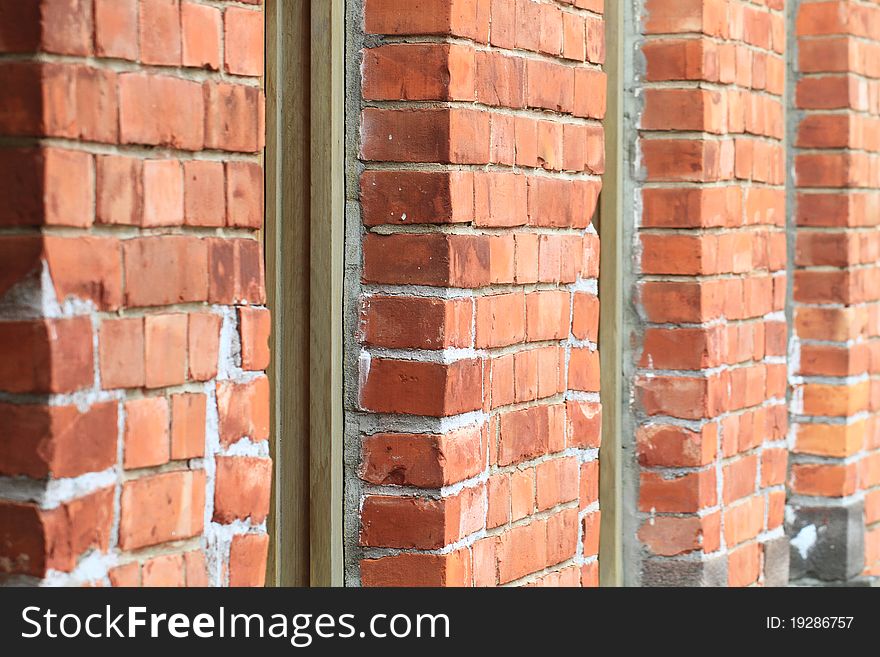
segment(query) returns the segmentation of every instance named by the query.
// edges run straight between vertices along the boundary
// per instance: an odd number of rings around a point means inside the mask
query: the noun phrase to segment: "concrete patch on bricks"
[[[817,506],[793,505],[786,526],[786,533],[792,537],[790,552],[792,581],[805,577],[829,582],[843,581],[861,574],[864,567],[864,505],[859,499],[844,505],[832,505]]]

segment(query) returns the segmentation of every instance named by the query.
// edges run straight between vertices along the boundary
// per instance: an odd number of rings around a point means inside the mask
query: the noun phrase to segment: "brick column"
[[[880,406],[880,340],[880,303],[880,234],[880,204],[878,172],[880,93],[880,10],[874,2],[822,2],[798,2],[792,10],[797,42],[792,98],[797,110],[792,139],[796,190],[794,225],[796,240],[793,301],[792,368],[793,455],[790,475],[789,524],[793,577],[839,582],[880,575],[880,438],[876,416]]]
[[[638,143],[629,183],[636,201],[626,230],[638,247],[628,264],[636,304],[630,311],[634,397],[628,421],[634,434],[634,461],[629,466],[633,509],[625,509],[628,582],[643,585],[778,585],[787,582],[788,546],[782,532],[786,462],[785,268],[786,264],[784,118],[785,23],[783,0],[755,3],[738,0],[643,0],[632,19],[641,56],[632,63],[628,112],[637,117]]]
[[[261,248],[263,113],[262,91],[263,14],[260,0],[202,3],[171,0],[0,0],[0,197],[0,254],[5,264],[0,286],[0,574],[8,582],[105,585],[262,584],[268,538],[264,528],[269,501],[267,331]]]
[[[360,242],[360,256],[349,258],[349,288],[359,305],[349,317],[348,378],[348,582],[366,585],[596,585],[598,577],[598,449],[600,420],[597,338],[598,238],[591,223],[601,185],[605,91],[602,0],[491,0],[360,0],[349,3],[354,22],[365,29],[349,46],[362,57],[349,74],[363,101],[362,113],[349,124],[361,154],[348,183],[353,190],[350,241]]]

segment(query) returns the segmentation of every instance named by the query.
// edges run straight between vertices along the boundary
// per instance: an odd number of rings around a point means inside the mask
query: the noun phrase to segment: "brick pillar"
[[[793,455],[790,475],[789,524],[793,577],[839,582],[880,574],[880,434],[876,416],[880,406],[880,314],[880,271],[877,266],[880,255],[880,204],[878,171],[880,95],[880,8],[869,2],[797,2],[792,10],[798,50],[794,60],[793,101],[797,109],[792,138],[796,192],[794,222],[796,240],[793,300],[792,369]]]
[[[598,237],[591,223],[601,185],[605,91],[602,1],[470,0],[359,0],[349,3],[354,23],[365,29],[349,46],[361,55],[349,74],[362,99],[362,111],[349,126],[357,140],[361,159],[352,166],[354,240],[360,243],[360,255],[349,259],[349,284],[358,306],[348,320],[348,582],[366,585],[596,585],[598,577],[598,450],[600,419],[597,338]]]
[[[0,0],[0,197],[0,256],[4,262],[0,295],[0,577],[9,582],[148,585],[262,584],[267,546],[265,522],[269,501],[267,331],[261,248],[263,115],[261,94],[263,23],[261,0],[209,4],[171,0]]]
[[[630,311],[634,400],[629,412],[635,458],[629,465],[632,505],[626,527],[628,582],[643,585],[778,585],[787,582],[788,546],[782,531],[786,464],[786,277],[784,116],[785,24],[783,0],[755,3],[738,0],[643,0],[631,20],[641,55],[631,65],[629,109],[638,130],[637,152],[628,183],[636,201],[627,231],[638,246],[628,264],[636,304]]]

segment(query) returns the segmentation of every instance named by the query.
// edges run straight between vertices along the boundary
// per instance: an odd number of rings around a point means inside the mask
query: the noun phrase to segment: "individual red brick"
[[[45,236],[44,241],[44,254],[52,279],[57,300],[63,303],[71,298],[93,301],[98,308],[105,310],[116,310],[122,303],[122,275],[121,252],[119,243],[115,238],[93,237],[88,236],[72,238]]]
[[[143,163],[141,159],[112,155],[101,155],[96,158],[97,181],[96,222],[109,224],[142,225],[144,210]]]
[[[36,3],[24,3],[13,0],[5,0],[0,6],[0,15],[3,27],[0,31],[0,51],[12,53],[32,53],[38,51],[40,47],[41,35],[40,6]]]
[[[526,177],[518,174],[491,172],[476,172],[474,176],[474,220],[476,225],[497,227],[525,225],[528,220],[527,211],[528,185]]]
[[[761,552],[761,545],[757,543],[751,543],[731,551],[728,557],[728,586],[734,587],[747,586],[755,582],[760,574]]]
[[[174,554],[155,557],[144,562],[142,570],[142,587],[183,587],[185,583],[185,576],[183,555]]]
[[[575,87],[575,69],[560,63],[553,63],[541,60],[528,59],[526,66],[527,85],[526,92],[526,103],[528,107],[566,113],[572,112],[574,107]]]
[[[857,488],[858,471],[854,462],[846,465],[830,464],[804,464],[794,463],[791,467],[790,491],[797,494],[830,497],[842,497],[853,494]]]
[[[93,384],[94,378],[91,322],[88,317],[81,316],[74,318],[0,322],[0,390],[16,393],[62,393],[73,392]]]
[[[235,161],[226,163],[226,224],[233,227],[261,228],[263,219],[263,175],[262,168],[257,162],[243,162]]]
[[[539,464],[536,469],[536,499],[538,511],[545,510],[557,505],[577,499],[579,494],[579,466],[575,458],[564,458],[549,461]]]
[[[718,326],[709,329],[671,328],[649,328],[645,332],[641,362],[642,366],[654,369],[698,370],[718,366],[724,359],[724,333]]]
[[[814,383],[809,383],[802,386],[801,391],[803,402],[803,413],[810,415],[833,417],[840,417],[854,415],[868,408],[870,390],[867,381],[843,386]]]
[[[204,97],[203,106],[205,110],[204,130],[206,147],[228,151],[256,152],[263,146],[263,132],[260,119],[263,100],[260,90],[256,87],[223,83],[208,82],[204,86]]]
[[[180,9],[178,0],[141,0],[139,7],[139,31],[140,57],[141,61],[148,64],[167,65],[181,65]]]
[[[535,469],[529,468],[524,470],[517,470],[511,473],[510,480],[510,492],[511,520],[516,521],[531,515],[536,512],[536,478]]]
[[[845,424],[836,424],[812,423],[799,424],[796,430],[796,441],[792,452],[803,453],[825,456],[844,458],[858,452],[863,448],[865,425],[861,422],[853,422]]]
[[[222,25],[221,9],[183,0],[180,5],[182,65],[190,67],[205,68],[212,70],[219,70],[220,60]],[[259,40],[262,44],[262,35]]]
[[[456,0],[429,0],[421,5],[413,6],[406,3],[401,4],[399,0],[369,0],[365,9],[365,28],[368,34],[394,34],[417,35],[425,34],[452,35],[475,39],[482,43],[487,43],[489,31],[489,3],[481,2],[456,3]]]
[[[601,511],[596,511],[586,514],[583,518],[582,522],[583,544],[583,551],[585,555],[590,556],[598,555],[600,531]]]
[[[500,439],[498,459],[498,463],[502,466],[520,462],[534,458],[548,452],[551,439],[551,432],[554,428],[556,412],[551,406],[538,406],[502,414],[500,421]]]
[[[469,586],[472,580],[472,566],[470,552],[466,548],[443,554],[406,553],[374,559],[364,559],[360,561],[361,585],[368,587],[386,586],[419,587],[458,587]]]
[[[728,398],[721,393],[726,390],[727,378],[722,375],[705,378],[695,377],[662,376],[648,377],[637,380],[636,385],[639,390],[639,397],[646,412],[650,415],[669,415],[686,419],[697,419],[717,416],[723,410]]]
[[[662,474],[651,472],[642,472],[641,477],[639,497],[639,510],[650,511],[676,513],[690,513],[715,504],[717,495],[715,489],[716,478],[714,470],[702,470],[680,476],[665,478]]]
[[[0,275],[0,297],[6,294],[9,290],[25,280],[37,276],[40,268],[43,251],[43,239],[37,235],[8,235],[0,238],[0,256],[4,263],[3,271]]]
[[[484,450],[480,428],[471,427],[446,434],[378,434],[369,436],[363,439],[362,479],[378,485],[404,485],[428,488],[439,488],[475,476],[482,470]]]
[[[44,207],[43,222],[48,225],[87,227],[93,223],[94,217],[93,191],[95,178],[93,156],[85,152],[54,148],[43,149],[43,163]]]
[[[367,170],[361,175],[360,188],[361,216],[365,225],[372,226],[388,224],[454,223],[465,222],[473,220],[473,173],[453,171],[434,172]]]
[[[522,293],[512,293],[514,294],[495,295],[477,298],[476,302],[475,347],[481,348],[505,346],[523,341],[525,337],[525,299]]]
[[[645,106],[641,120],[643,130],[671,130],[722,133],[727,131],[727,114],[726,97],[722,92],[699,89],[684,89],[661,88],[645,90]]]
[[[360,403],[362,408],[378,412],[401,413],[439,417],[463,413],[479,409],[482,405],[482,362],[477,360],[462,360],[447,364],[374,358],[363,366]]]
[[[637,430],[637,443],[639,460],[643,465],[650,466],[682,467],[706,465],[712,462],[716,456],[717,433],[717,424],[708,423],[699,432],[674,425],[649,425],[641,427]]]
[[[191,380],[204,381],[214,378],[218,372],[219,344],[222,319],[219,315],[208,313],[190,313],[188,317],[187,338],[188,362],[188,375]]]
[[[364,257],[364,269],[363,276],[365,281],[402,284],[415,284],[439,286],[449,284],[451,277],[451,266],[453,246],[453,237],[440,234],[418,235],[378,235],[370,233],[366,236],[363,243]],[[391,251],[397,256],[392,260],[384,256]]]
[[[126,482],[123,486],[121,498],[119,536],[120,549],[128,550],[199,535],[204,530],[205,474],[203,470],[191,471],[187,470],[150,475]]]
[[[242,369],[255,371],[264,370],[268,367],[270,358],[269,345],[269,339],[271,328],[271,315],[268,309],[262,308],[242,307],[238,309],[241,340],[241,347]]]
[[[207,566],[204,553],[199,550],[184,553],[184,562],[186,585],[188,587],[205,587],[209,586],[209,582],[207,570]]]
[[[476,99],[483,104],[515,108],[519,109],[525,107],[525,86],[526,76],[525,59],[507,56],[497,52],[487,52],[477,52],[475,57],[476,71],[475,79],[471,80],[471,85],[475,85]]]
[[[142,318],[126,318],[113,320],[104,320],[101,324],[99,335],[99,361],[102,387],[106,389],[140,387],[146,385],[145,366],[144,330]]]
[[[183,166],[184,186],[184,223],[193,226],[205,226],[218,227],[226,224],[226,199],[224,165],[220,162],[205,160],[193,160],[184,162]]]
[[[579,508],[582,510],[598,502],[599,500],[599,463],[597,459],[580,464],[580,469],[578,493],[579,499]]]
[[[179,78],[140,72],[119,74],[119,108],[120,138],[123,143],[173,147],[188,150],[199,150],[206,146],[213,147],[214,143],[208,143],[205,115],[206,106],[212,111],[218,111],[213,106],[205,104],[213,102],[213,98],[206,98],[199,83]],[[167,0],[152,0],[159,3]]]
[[[643,523],[639,530],[638,535],[640,541],[645,544],[652,553],[664,556],[672,556],[689,553],[701,549],[704,538],[704,526],[705,520],[697,517],[671,517],[659,516]]]
[[[764,500],[762,496],[754,496],[742,502],[727,508],[723,513],[723,518],[725,541],[728,546],[732,547],[757,536],[763,530],[765,510]]]
[[[472,549],[473,568],[474,572],[473,576],[474,580],[473,585],[477,587],[494,587],[497,583],[497,558],[496,553],[497,539],[494,537],[488,537],[477,541],[473,544]]]
[[[474,100],[474,54],[472,49],[456,45],[455,44],[391,44],[365,50],[363,66],[363,95],[365,99],[382,100]]]
[[[362,138],[361,157],[366,160],[376,161],[423,162],[472,164],[487,163],[489,158],[489,117],[487,113],[464,109],[392,110],[373,108],[366,108],[362,114],[361,129]]]
[[[224,13],[224,59],[225,69],[228,73],[242,75],[259,76],[263,75],[263,44],[264,40],[263,11],[233,7],[228,7]]]
[[[224,381],[217,381],[217,398],[220,440],[222,445],[230,445],[245,437],[256,443],[269,438],[269,384],[266,376],[260,376],[247,383],[239,383]]]
[[[734,461],[724,466],[722,470],[723,482],[723,501],[725,505],[755,492],[757,484],[758,455],[749,455]]]
[[[599,351],[587,348],[572,348],[569,359],[569,389],[589,392],[599,392],[600,382]]]
[[[584,448],[598,448],[600,444],[601,428],[601,405],[591,402],[583,402],[571,400],[566,402],[567,438],[568,445]]]
[[[572,113],[578,117],[601,119],[605,116],[607,100],[606,81],[606,73],[589,69],[577,69],[574,74],[573,105]]]
[[[506,474],[491,475],[487,484],[487,496],[488,500],[487,515],[487,528],[492,528],[508,524],[511,520],[511,513],[512,509],[510,476]]]
[[[364,343],[393,348],[408,348],[439,349],[447,347],[467,347],[471,345],[473,303],[469,300],[451,300],[430,298],[372,295],[362,301],[362,312],[359,334]]]
[[[0,207],[0,226],[36,226],[43,223],[44,217],[43,187],[44,171],[42,152],[36,148],[6,148],[0,151],[0,192],[9,198],[14,194],[18,196],[19,202]],[[3,122],[3,108],[0,106],[0,126]],[[0,67],[0,77],[2,74],[2,67]],[[0,82],[4,82],[1,77]]]
[[[266,570],[265,566],[268,554],[269,540],[268,534],[238,534],[233,537],[230,545],[229,568],[229,587],[263,587],[265,583]]]
[[[26,476],[36,479],[44,479],[50,474],[57,478],[75,477],[90,472],[103,471],[116,463],[117,423],[117,402],[100,402],[83,411],[72,405],[58,406],[0,404],[0,421],[5,428],[0,438],[0,473],[6,476]]]
[[[163,464],[169,460],[169,410],[167,400],[163,397],[149,397],[125,402],[125,423],[123,464],[126,469],[140,468]]]
[[[528,524],[515,527],[500,535],[498,546],[498,567],[499,583],[503,584],[521,578],[530,573],[543,569],[547,564],[547,542],[546,521],[536,520]]]
[[[765,449],[762,454],[761,459],[761,486],[766,487],[784,484],[787,475],[788,453],[787,449]]]
[[[141,584],[141,579],[140,564],[136,561],[112,568],[108,574],[112,587],[139,587]]]
[[[652,139],[643,141],[642,146],[644,162],[648,180],[660,182],[713,182],[731,179],[733,175],[734,154],[732,142],[701,139]]]
[[[559,340],[568,337],[571,312],[571,295],[563,291],[538,291],[526,294],[526,335],[529,342],[552,340]]]
[[[118,115],[117,76],[114,72],[80,65],[76,70],[75,88],[76,92],[76,125],[79,137],[85,140],[116,144],[118,140]]]
[[[260,524],[266,519],[269,509],[272,469],[272,463],[270,459],[251,457],[216,457],[216,476],[213,521],[227,524],[237,520],[249,520],[254,524]]]
[[[197,458],[205,455],[205,443],[207,400],[205,394],[191,393],[171,395],[171,428],[170,459],[175,460]]]
[[[130,307],[156,306],[187,302],[204,301],[208,296],[208,274],[207,245],[205,241],[195,237],[178,235],[164,235],[135,238],[124,242],[123,249],[125,275],[125,304]]]
[[[56,123],[64,123],[64,128],[71,129],[69,114],[73,108],[49,106],[44,108],[44,89],[58,87],[58,94],[75,107],[70,81],[67,77],[58,80],[56,68],[29,61],[9,61],[0,66],[0,81],[6,86],[17,89],[17,94],[4,96],[4,101],[0,106],[0,127],[6,134],[35,136],[57,130]],[[29,154],[37,153],[37,149],[26,149]],[[63,120],[53,112],[59,110]]]
[[[367,497],[362,504],[360,544],[368,546],[431,549],[455,542],[483,527],[486,498],[484,487],[463,490],[455,496],[438,499],[376,495]]]
[[[168,315],[149,315],[144,318],[145,370],[145,383],[147,388],[157,388],[181,384],[186,381],[187,339],[187,314],[170,314]]]
[[[92,51],[93,18],[92,3],[88,0],[43,0],[40,4],[40,12],[42,39],[42,48],[48,52],[69,55],[90,55]]]
[[[137,0],[95,0],[94,7],[95,37],[95,52],[98,56],[124,59],[129,60],[137,60],[139,52],[138,47],[138,5]]]
[[[50,510],[39,510],[35,504],[10,502],[0,503],[0,556],[3,572],[14,574],[18,573],[43,578],[49,569],[66,572],[74,570],[80,556],[92,548],[104,552],[108,550],[113,518],[113,488],[109,487],[64,503]]]
[[[176,160],[154,160],[148,159],[143,162],[143,177],[144,204],[143,227],[182,225],[184,216],[184,201],[183,174],[181,164]]]
[[[264,272],[264,262],[261,242],[254,239],[243,238],[234,240],[235,258],[236,265],[235,278],[236,300],[240,303],[262,305],[266,304],[266,296]]]

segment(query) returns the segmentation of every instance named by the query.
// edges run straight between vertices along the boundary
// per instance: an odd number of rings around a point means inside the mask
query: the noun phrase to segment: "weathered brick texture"
[[[635,354],[638,377],[632,382],[639,514],[635,538],[643,562],[626,565],[642,585],[724,585],[779,584],[787,580],[787,551],[782,549],[786,464],[786,276],[784,110],[783,104],[786,32],[783,0],[752,2],[737,0],[646,0],[640,5],[644,73],[636,81],[641,105],[635,178],[641,213],[636,218],[637,251],[632,255],[638,313]]]
[[[793,138],[796,199],[792,224],[796,233],[794,270],[791,384],[793,425],[792,465],[789,477],[793,576],[838,581],[880,575],[880,437],[877,414],[880,409],[880,325],[878,321],[880,306],[880,213],[878,162],[880,155],[880,102],[880,59],[880,7],[874,2],[798,2],[795,23],[797,46],[793,100],[798,114]]]
[[[603,2],[597,1],[495,0],[364,0],[359,80],[363,103],[357,128],[360,158],[354,193],[362,226],[360,260],[349,264],[353,276],[360,280],[349,411],[351,432],[349,523],[355,526],[348,548],[348,581],[365,585],[493,586],[510,584],[594,586],[598,581],[598,454],[600,427],[597,286],[599,243],[593,223],[604,165],[603,120],[605,99]]]
[[[192,2],[183,0],[0,0],[0,197],[0,256],[4,262],[0,283],[0,575],[7,582],[47,582],[74,585],[262,585],[267,545],[265,525],[270,482],[268,439],[267,323],[261,247],[263,114],[263,15],[261,2]]]

